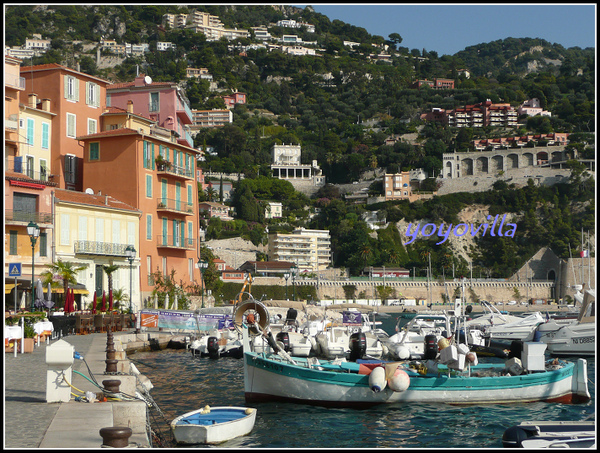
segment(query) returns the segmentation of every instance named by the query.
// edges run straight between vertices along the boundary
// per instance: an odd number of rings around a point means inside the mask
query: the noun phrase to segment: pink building
[[[174,82],[153,82],[150,77],[140,73],[133,82],[119,83],[109,85],[106,90],[107,107],[118,107],[127,110],[129,101],[133,101],[133,112],[157,122],[158,126],[173,130],[179,135],[177,143],[193,148],[193,141],[189,127],[192,123],[193,117],[188,100],[182,90]]]
[[[231,109],[237,104],[245,104],[246,102],[246,94],[244,93],[236,92],[230,95],[223,96],[223,99],[227,108]]]

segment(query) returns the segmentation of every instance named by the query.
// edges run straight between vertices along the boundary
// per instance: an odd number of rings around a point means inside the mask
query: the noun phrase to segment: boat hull
[[[552,356],[595,356],[596,349],[595,346],[595,325],[591,323],[576,324],[564,326],[557,331],[553,338],[547,340],[548,350]]]
[[[402,392],[396,392],[387,387],[378,393],[370,389],[368,375],[355,372],[337,372],[299,367],[279,360],[272,360],[254,353],[246,353],[244,358],[245,376],[245,396],[247,402],[283,401],[334,407],[365,407],[389,403],[444,403],[461,405],[545,401],[568,403],[588,401],[590,397],[586,382],[577,377],[583,374],[587,380],[587,364],[584,360],[576,365],[571,363],[557,370],[518,376],[484,377],[449,377],[445,374],[421,376],[412,373],[408,389]],[[485,371],[488,365],[472,367],[472,374]],[[349,364],[345,367],[359,366]]]
[[[190,412],[176,418],[171,423],[171,428],[174,436],[177,443],[189,445],[198,444],[218,444],[234,438],[245,435],[251,432],[254,426],[256,417],[256,410],[244,407],[216,407],[210,409],[210,412],[206,414],[201,413],[202,409]],[[245,413],[247,409],[251,409],[249,414]]]

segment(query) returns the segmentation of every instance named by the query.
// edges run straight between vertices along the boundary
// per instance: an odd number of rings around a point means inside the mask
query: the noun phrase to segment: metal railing
[[[157,209],[162,210],[166,210],[179,212],[184,213],[191,215],[193,214],[193,205],[185,201],[173,199],[165,198],[157,198]]]
[[[192,169],[174,165],[170,163],[165,164],[157,164],[157,171],[166,173],[187,178],[194,179],[194,170]]]
[[[156,238],[156,243],[158,247],[187,249],[190,250],[195,250],[195,238],[183,238],[179,236],[167,235],[158,235]]]
[[[5,210],[5,221],[8,222],[27,222],[27,223],[32,221],[39,224],[52,224],[53,222],[52,213],[34,212],[29,211],[9,210]]]
[[[95,241],[79,240],[74,242],[74,252],[77,254],[103,255],[112,256],[118,256],[125,257],[128,244],[121,244]]]

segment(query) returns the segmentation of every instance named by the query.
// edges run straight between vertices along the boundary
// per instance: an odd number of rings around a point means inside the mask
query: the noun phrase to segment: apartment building
[[[175,50],[177,45],[171,42],[165,42],[157,41],[157,51],[165,51],[171,49]]]
[[[100,132],[77,137],[84,149],[85,163],[84,186],[95,193],[112,195],[141,212],[139,227],[139,247],[136,254],[139,258],[140,290],[141,298],[146,301],[151,295],[155,283],[150,275],[158,270],[164,275],[169,275],[174,269],[176,279],[185,283],[200,282],[201,276],[196,266],[198,253],[198,216],[196,171],[195,164],[199,151],[180,143],[171,129],[160,127],[154,119],[133,112],[134,104],[130,103],[126,110],[110,107],[102,116],[102,127]]]
[[[179,135],[177,142],[184,146],[193,147],[193,140],[189,129],[193,118],[188,99],[183,91],[175,82],[153,82],[150,77],[140,74],[131,82],[111,84],[106,89],[106,106],[111,107],[119,107],[126,110],[129,102],[133,102],[134,111],[156,122],[158,126],[174,131]]]
[[[106,94],[107,81],[57,64],[53,63],[43,65],[20,67],[20,74],[25,80],[25,92],[26,96],[33,95],[49,104],[49,109],[55,116],[51,124],[49,143],[51,155],[48,167],[55,180],[60,188],[82,191],[83,157],[82,147],[76,138],[81,135],[89,134],[98,131],[98,125]]]
[[[268,219],[281,218],[283,214],[282,213],[282,203],[280,202],[273,202],[269,201],[268,203],[267,201],[267,206],[265,209],[265,219]]]
[[[246,104],[246,94],[241,92],[236,92],[229,95],[222,96],[226,106],[229,110],[236,106],[234,105],[241,104]]]
[[[421,80],[417,80],[412,84],[411,88],[419,89],[423,86],[427,86],[434,89],[454,89],[454,80],[451,79],[435,78],[431,81],[426,79]]]
[[[518,115],[536,116],[537,115],[546,116],[551,117],[551,112],[544,110],[541,106],[541,104],[538,98],[533,98],[523,102],[518,108],[517,111]]]
[[[296,182],[308,182],[315,186],[325,185],[325,178],[322,174],[322,172],[315,159],[311,165],[301,163],[301,145],[276,145],[271,148],[272,163],[271,168],[273,176],[279,179],[284,179],[289,181],[293,184]]]
[[[233,220],[233,217],[230,215],[231,207],[225,205],[220,203],[214,202],[199,202],[199,211],[202,213],[203,217],[210,219],[210,218],[217,217],[224,221],[228,221]]]
[[[195,135],[200,128],[213,127],[220,127],[233,123],[233,113],[229,110],[216,109],[210,110],[198,110],[192,109],[192,116],[193,120],[190,129],[191,133]]]
[[[100,191],[96,193],[86,193],[68,190],[56,189],[53,200],[55,217],[56,238],[54,246],[56,259],[73,263],[78,267],[87,267],[75,276],[79,287],[76,293],[76,300],[81,308],[92,308],[94,290],[99,297],[105,292],[108,296],[108,277],[104,271],[104,266],[116,265],[120,267],[111,274],[113,290],[121,289],[130,297],[134,313],[142,307],[140,296],[139,271],[140,257],[138,253],[130,266],[126,252],[127,247],[133,247],[136,251],[140,251],[139,238],[139,227],[141,211]]]
[[[430,112],[425,113],[421,115],[421,119],[428,121],[438,121],[453,127],[481,127],[485,126],[502,127],[517,127],[517,111],[509,103],[493,104],[489,99],[484,102],[472,105],[468,105],[450,110],[435,108]]]
[[[270,260],[275,261],[284,261],[295,263],[299,271],[318,272],[327,268],[331,263],[331,244],[329,230],[315,230],[299,228],[289,234],[281,233],[273,233],[269,234],[268,254]]]
[[[393,200],[410,200],[412,197],[412,191],[410,183],[410,173],[407,171],[401,173],[391,174],[385,174],[384,179],[384,193],[386,201]]]

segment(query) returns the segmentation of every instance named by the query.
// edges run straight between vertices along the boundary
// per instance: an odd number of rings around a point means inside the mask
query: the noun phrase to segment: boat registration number
[[[591,343],[595,342],[595,336],[588,336],[590,337],[574,338],[573,339],[573,343],[576,344],[580,344]]]

